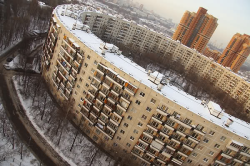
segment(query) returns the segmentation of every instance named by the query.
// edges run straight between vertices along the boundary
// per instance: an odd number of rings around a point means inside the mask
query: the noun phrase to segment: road
[[[17,72],[9,70],[8,71],[4,69],[3,65],[8,57],[12,57],[17,53],[18,49],[25,45],[28,39],[25,39],[9,50],[3,54],[0,58],[0,97],[1,95],[3,105],[6,111],[10,121],[11,121],[13,126],[19,135],[20,139],[28,146],[33,153],[43,164],[49,166],[60,165],[70,165],[65,161],[60,156],[43,138],[35,129],[29,120],[24,111],[20,103],[12,83],[12,77],[15,75],[21,75],[23,72]],[[35,75],[40,77],[40,75],[33,73],[29,75]],[[40,48],[36,49],[39,50]]]

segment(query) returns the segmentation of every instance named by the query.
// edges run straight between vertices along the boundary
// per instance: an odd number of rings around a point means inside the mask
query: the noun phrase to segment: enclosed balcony
[[[125,111],[119,107],[117,107],[115,111],[119,116],[123,117],[125,115]]]
[[[129,103],[131,100],[131,94],[125,91],[123,91],[122,96],[122,97],[128,101]]]
[[[93,126],[96,122],[97,124],[97,117],[91,113],[90,112],[88,120],[89,119],[92,123]]]
[[[100,90],[100,94],[101,93],[105,96],[107,96],[109,93],[110,92],[105,86],[101,86]]]
[[[110,117],[112,113],[112,111],[109,107],[105,106],[104,107],[102,111],[107,117]]]
[[[94,96],[96,96],[98,93],[99,92],[95,89],[89,89],[88,92]]]
[[[114,122],[113,124],[110,120],[107,125],[112,129],[115,131],[119,130],[118,129],[118,127]]]
[[[110,99],[113,103],[114,105],[119,99],[119,98],[116,94],[111,91],[108,95],[108,99]]]
[[[94,79],[95,77],[100,83],[104,78],[104,77],[102,73],[98,71],[95,71],[94,75]]]
[[[109,120],[108,121],[108,116],[107,116],[103,113],[102,112],[99,118],[102,122],[106,124]]]
[[[131,95],[135,95],[138,89],[138,88],[130,83],[126,82],[128,83],[125,83],[125,90]]]
[[[112,91],[115,92],[115,95],[119,96],[122,92],[123,91],[121,87],[117,86],[117,84],[114,84],[112,88]]]
[[[122,97],[121,97],[118,102],[119,105],[126,110],[127,110],[130,104],[130,102],[129,102]]]
[[[144,153],[144,155],[142,157],[143,159],[151,163],[152,161],[153,163],[153,161],[155,158],[156,157],[148,153]]]
[[[105,100],[105,106],[109,107],[111,110],[115,110],[116,109],[116,105],[112,102],[108,100]]]
[[[140,148],[134,147],[131,152],[137,156],[138,156],[142,157],[144,153],[143,152]]]
[[[101,93],[100,92],[97,96],[97,98],[101,103],[105,103],[104,102],[106,98],[106,96]]]
[[[169,114],[167,113],[168,107],[164,105],[160,105],[162,106],[158,106],[156,110],[158,112],[161,114],[165,115],[166,116]]]
[[[153,117],[158,120],[162,122],[165,122],[167,118],[167,117],[159,113],[155,114],[153,114]]]
[[[100,85],[100,82],[96,81],[98,80],[93,79],[91,83],[91,87],[92,87],[96,90],[98,90]]]
[[[94,106],[93,109],[92,108],[91,113],[95,115],[97,117],[101,116],[100,115],[100,112],[97,108],[96,110]]]
[[[110,77],[105,77],[104,82],[103,80],[103,85],[108,89],[110,89],[112,87],[113,83],[112,79],[108,78]]]
[[[103,76],[105,72],[106,74],[107,67],[99,63],[97,67],[97,71],[101,73],[102,73]]]
[[[161,127],[161,123],[158,123],[160,122],[153,120],[155,119],[151,119],[149,123],[149,125],[157,130],[160,130],[162,126]]]
[[[96,101],[95,99],[94,106],[95,107],[97,108],[94,108],[100,110],[98,111],[102,110],[103,106],[103,103],[97,99]]]
[[[118,114],[114,113],[111,115],[111,118],[115,123],[120,124],[122,120],[122,116],[121,118]]]

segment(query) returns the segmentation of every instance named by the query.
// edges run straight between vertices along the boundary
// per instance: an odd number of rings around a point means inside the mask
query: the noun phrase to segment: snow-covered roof
[[[59,19],[62,24],[77,38],[83,43],[98,54],[114,65],[140,82],[151,88],[156,92],[175,102],[179,105],[187,109],[205,119],[214,123],[223,128],[236,134],[246,138],[246,139],[250,140],[250,125],[246,122],[231,116],[231,115],[224,113],[221,119],[216,118],[216,117],[211,115],[207,107],[201,104],[201,101],[192,96],[187,94],[184,92],[173,86],[167,85],[162,87],[161,91],[157,91],[157,85],[148,80],[148,76],[146,70],[122,55],[118,56],[116,53],[106,52],[104,57],[102,54],[102,50],[100,47],[101,44],[104,44],[104,42],[92,33],[88,33],[84,31],[80,30],[72,30],[70,27],[75,23],[74,19],[67,16],[61,16],[61,12],[65,10],[61,6],[57,6],[55,10],[56,15]],[[234,121],[228,128],[224,125],[229,117],[231,119]]]

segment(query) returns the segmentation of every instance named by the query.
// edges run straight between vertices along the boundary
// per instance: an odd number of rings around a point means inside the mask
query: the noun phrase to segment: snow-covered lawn
[[[67,161],[72,165],[79,165],[83,166],[87,165],[100,166],[105,166],[114,165],[114,161],[100,150],[86,138],[76,130],[72,124],[68,122],[64,114],[61,114],[61,110],[58,109],[53,102],[48,94],[44,85],[38,78],[28,77],[29,78],[24,78],[20,76],[15,76],[13,79],[14,84],[18,94],[20,100],[23,106],[26,111],[26,113],[37,130],[56,151]]]
[[[21,166],[19,165],[26,166],[38,166],[39,162],[29,150],[21,141],[17,135],[10,122],[6,114],[0,99],[0,129],[1,127],[0,134],[0,165],[3,166]],[[21,152],[22,154],[22,160],[21,157]]]

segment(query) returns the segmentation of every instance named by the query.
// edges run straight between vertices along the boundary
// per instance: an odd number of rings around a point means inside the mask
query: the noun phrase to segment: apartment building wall
[[[250,108],[248,102],[249,98],[246,98],[245,93],[238,93],[236,98],[234,93],[243,87],[239,86],[230,86],[224,84],[229,84],[222,79],[225,73],[231,73],[230,70],[220,65],[217,65],[216,62],[204,56],[198,52],[183,45],[179,42],[171,39],[163,35],[153,31],[148,28],[144,26],[138,25],[133,22],[129,22],[125,20],[111,16],[105,15],[101,15],[105,26],[108,27],[112,26],[112,29],[106,29],[104,33],[107,41],[115,42],[119,42],[132,47],[139,48],[142,52],[155,53],[158,55],[168,57],[169,53],[173,55],[173,60],[180,60],[184,65],[186,70],[192,69],[201,76],[208,78],[208,80],[214,83],[218,87],[229,94],[233,97],[237,99],[238,98],[242,101],[239,101],[245,103],[245,109],[247,110]],[[86,20],[87,16],[94,20],[98,14],[91,12],[86,12],[81,15],[83,21]],[[248,88],[250,84],[242,78],[232,73],[232,77],[246,83]],[[186,11],[185,17],[192,19],[192,13]],[[208,27],[206,31],[211,34],[212,32]],[[214,72],[214,66],[217,66],[215,71],[219,70],[220,72]],[[92,24],[87,23],[89,22],[84,22],[91,27]],[[93,31],[93,33],[98,34],[99,31]],[[217,73],[214,75],[209,75],[212,73]],[[184,22],[184,24],[189,24],[188,22]],[[209,15],[205,17],[213,17]],[[112,20],[112,24],[110,21],[107,20]],[[245,97],[240,97],[244,95]],[[224,87],[227,86],[227,88]]]
[[[217,161],[225,163],[216,157],[228,147],[230,147],[229,143],[233,140],[238,141],[245,145],[249,145],[250,143],[247,139],[227,130],[223,127],[213,123],[172,101],[140,82],[111,63],[83,43],[64,27],[64,26],[55,14],[54,24],[52,20],[50,31],[44,47],[45,55],[42,60],[43,72],[43,76],[50,86],[51,91],[54,96],[61,104],[67,101],[73,101],[73,106],[72,113],[75,114],[74,120],[82,129],[92,139],[116,157],[127,158],[126,162],[132,161],[146,165],[153,161],[152,156],[149,160],[150,155],[153,156],[152,152],[149,152],[150,146],[146,149],[139,149],[140,152],[147,152],[141,156],[135,153],[132,149],[138,149],[139,142],[146,144],[152,144],[154,140],[161,139],[163,135],[166,140],[160,141],[165,146],[169,146],[170,141],[179,142],[173,155],[165,154],[167,163],[177,163],[185,165],[199,165],[197,164],[206,165]],[[125,80],[137,88],[135,95],[131,95],[129,108],[123,114],[118,126],[112,137],[100,129],[92,119],[94,113],[86,113],[92,112],[92,108],[86,112],[86,107],[85,103],[89,100],[89,90],[94,90],[93,81],[96,80],[96,72],[101,73],[97,67],[101,64],[120,76]],[[80,62],[75,75],[71,76],[71,72],[67,72],[66,62],[67,56],[69,56],[69,59],[74,59],[69,65],[75,64],[75,61]],[[80,56],[75,59],[66,51],[72,50],[71,48],[65,49],[61,46],[66,44],[69,40],[71,47],[80,48],[79,52]],[[153,140],[147,143],[141,137],[147,138],[151,134],[144,130],[152,127],[154,131]],[[193,141],[191,151],[186,152],[182,149],[188,138]],[[162,130],[163,126],[167,126],[167,128],[173,130],[169,137],[165,134],[159,134]],[[177,134],[181,135],[181,142],[172,138],[173,134]],[[176,121],[173,127],[166,124],[168,120]],[[163,161],[160,159],[155,159],[154,164],[160,165]],[[181,126],[187,129],[184,133],[180,132]],[[71,88],[68,88],[69,83],[66,83],[65,80],[70,80]],[[52,32],[56,39],[52,44]],[[177,112],[181,118],[175,118]],[[190,136],[195,133],[196,139]],[[210,141],[203,142],[206,137]],[[216,149],[215,144],[221,145]],[[63,57],[60,52],[65,51]],[[226,139],[221,141],[223,135]],[[212,151],[214,155],[208,155]],[[157,127],[152,124],[158,123]],[[57,29],[57,33],[55,33],[54,29]],[[201,128],[196,128],[201,124]],[[59,82],[53,81],[59,79]],[[180,47],[177,43],[176,47]],[[74,76],[74,81],[71,80]],[[163,109],[162,105],[166,106]],[[63,86],[64,83],[68,85]],[[102,83],[101,88],[104,86]],[[210,129],[213,130],[212,134]],[[158,153],[162,153],[160,150]]]
[[[230,67],[234,72],[238,72],[240,68],[250,54],[250,36],[245,34],[243,35],[236,33],[232,38],[228,44],[226,48],[223,52],[219,59],[218,58],[218,63],[222,64],[223,66]]]

